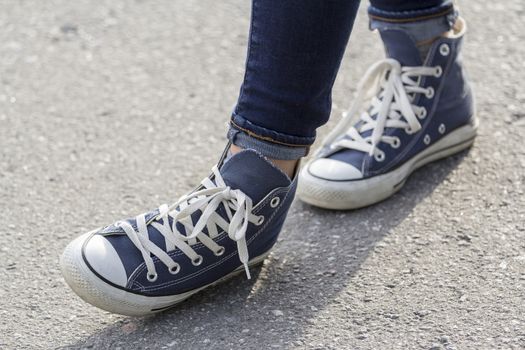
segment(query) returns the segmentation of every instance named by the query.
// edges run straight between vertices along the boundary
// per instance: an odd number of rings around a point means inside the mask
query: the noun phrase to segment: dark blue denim
[[[228,137],[233,143],[244,148],[252,148],[271,158],[284,159],[297,159],[306,155],[315,139],[317,128],[326,123],[330,115],[332,87],[349,38],[360,0],[252,0],[251,24],[245,73],[237,104],[232,115]],[[447,11],[454,11],[450,0],[429,1],[373,0],[369,10],[370,15],[385,20],[405,22],[440,16]]]
[[[252,0],[252,17],[245,75],[237,105],[233,113],[231,124],[233,129],[264,141],[287,147],[299,147],[304,149],[314,142],[317,128],[328,120],[331,107],[331,91],[351,30],[359,4],[359,0]],[[236,133],[230,132],[230,139],[237,144]]]
[[[454,11],[453,2],[452,0],[376,0],[370,0],[370,5],[368,9],[369,15],[372,18],[395,21],[396,22],[408,22],[429,19],[448,14]]]

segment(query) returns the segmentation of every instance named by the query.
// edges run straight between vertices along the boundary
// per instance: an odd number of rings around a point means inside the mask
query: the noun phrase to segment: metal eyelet
[[[224,254],[225,250],[225,249],[222,245],[218,250],[214,252],[215,256],[222,256]]]
[[[429,145],[431,141],[431,139],[429,135],[427,134],[425,135],[423,140],[426,145]]]
[[[439,48],[439,51],[442,56],[448,56],[450,52],[450,48],[449,45],[444,43],[445,44],[441,44]]]
[[[440,134],[444,134],[446,130],[446,128],[444,124],[440,124],[438,128],[438,130]]]
[[[434,89],[432,88],[434,87],[429,87],[425,93],[425,96],[429,99],[433,98],[435,93]]]
[[[157,280],[158,276],[158,274],[156,273],[152,274],[147,274],[147,280],[150,282],[155,282]]]
[[[385,160],[385,153],[381,151],[379,152],[374,154],[374,159],[379,162],[381,162]]]
[[[280,198],[279,197],[275,197],[271,199],[270,205],[273,209],[274,208],[278,206],[280,202]]]
[[[441,77],[441,76],[443,72],[442,68],[440,67],[442,66],[436,66],[435,70],[436,68],[436,70],[434,74],[435,77],[437,78]]]
[[[258,226],[262,225],[265,219],[263,215],[261,215],[261,217],[260,215],[257,221],[256,224]]]
[[[199,255],[196,258],[191,260],[191,262],[194,266],[198,266],[202,264],[203,260],[203,257]]]
[[[418,118],[420,119],[424,119],[427,115],[427,111],[425,107],[423,107],[420,110],[419,114],[418,112]]]
[[[407,134],[410,135],[414,133],[414,132],[410,126],[406,126],[408,127],[404,127],[406,128],[404,129]]]
[[[396,149],[400,147],[401,143],[400,139],[397,136],[395,139],[394,137],[392,144],[391,142],[391,147]]]
[[[169,273],[174,275],[175,274],[179,273],[181,268],[179,264],[177,264],[173,265],[173,266],[169,268]]]

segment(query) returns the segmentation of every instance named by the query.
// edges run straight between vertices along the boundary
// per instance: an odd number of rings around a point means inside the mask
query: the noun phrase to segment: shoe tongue
[[[233,189],[239,189],[249,196],[255,204],[264,198],[269,192],[278,187],[285,187],[289,185],[291,181],[286,175],[267,160],[260,154],[253,150],[244,150],[228,158],[220,168],[220,172],[226,184]]]
[[[423,64],[419,51],[414,41],[406,31],[399,29],[384,29],[379,31],[385,48],[387,57],[392,58],[400,62],[402,66],[422,66]]]

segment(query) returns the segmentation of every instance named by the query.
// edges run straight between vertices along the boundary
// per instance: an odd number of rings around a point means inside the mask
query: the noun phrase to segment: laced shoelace
[[[180,265],[171,258],[167,252],[179,248],[196,266],[201,264],[203,260],[202,256],[198,255],[191,246],[197,243],[197,239],[218,256],[224,254],[224,248],[216,243],[213,239],[219,235],[218,227],[227,233],[229,238],[236,241],[240,261],[244,266],[247,278],[251,278],[248,265],[249,257],[246,239],[245,237],[249,222],[260,225],[265,217],[252,214],[253,204],[251,199],[239,189],[232,189],[226,185],[216,166],[212,168],[215,184],[209,176],[201,182],[203,189],[191,193],[180,198],[177,202],[170,206],[164,204],[159,207],[159,213],[151,223],[146,223],[146,214],[141,214],[136,217],[137,231],[128,221],[120,221],[115,224],[121,227],[129,238],[141,253],[147,268],[149,282],[153,282],[158,278],[152,255],[156,256],[160,261],[168,267],[170,273],[177,274],[180,270]],[[154,226],[165,238],[167,246],[166,252],[153,243],[148,237],[147,224]],[[191,215],[200,210],[202,215],[193,226]],[[216,212],[221,204],[223,205],[228,221]],[[187,234],[180,233],[176,226],[177,222],[182,224]],[[169,224],[170,216],[174,220]],[[205,227],[208,234],[202,232]]]
[[[442,73],[442,68],[438,66],[434,67],[402,67],[398,61],[393,59],[386,59],[376,63],[370,67],[359,84],[356,99],[349,111],[344,114],[343,118],[324,141],[321,150],[331,150],[344,148],[358,150],[373,156],[379,161],[384,160],[385,154],[378,147],[379,143],[384,142],[395,148],[400,147],[400,139],[394,136],[383,135],[386,128],[403,128],[407,134],[412,134],[421,129],[420,120],[426,116],[426,108],[412,104],[417,93],[423,94],[428,98],[432,98],[434,94],[433,87],[423,88],[419,86],[421,77],[426,76],[440,77]],[[370,101],[368,110],[360,114],[360,122],[355,126],[355,118],[362,109],[363,103]],[[373,130],[369,136],[363,137],[362,133]]]

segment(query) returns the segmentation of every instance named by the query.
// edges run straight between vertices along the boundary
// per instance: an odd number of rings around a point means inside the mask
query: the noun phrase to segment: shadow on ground
[[[187,349],[198,348],[230,348],[239,346],[244,348],[271,347],[277,348],[300,344],[305,329],[312,327],[317,314],[341,293],[377,244],[406,218],[417,204],[430,194],[464,158],[467,152],[463,152],[455,156],[426,166],[412,176],[401,191],[388,200],[372,207],[350,212],[321,210],[296,201],[292,209],[279,243],[260,269],[254,272],[252,280],[248,281],[241,275],[224,284],[205,291],[191,298],[179,306],[156,316],[144,318],[124,318],[78,342],[61,349],[94,348],[152,349],[169,348]],[[363,302],[375,302],[364,297]]]

